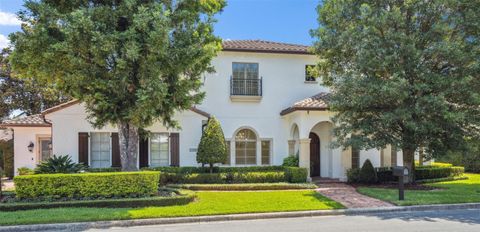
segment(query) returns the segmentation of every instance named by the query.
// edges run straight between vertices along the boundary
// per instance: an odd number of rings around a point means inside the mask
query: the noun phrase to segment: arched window
[[[248,129],[241,129],[235,136],[235,160],[236,164],[241,165],[255,165],[256,163],[257,138],[256,134],[252,130]]]

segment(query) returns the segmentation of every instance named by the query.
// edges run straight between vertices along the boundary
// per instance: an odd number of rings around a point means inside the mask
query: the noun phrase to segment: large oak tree
[[[338,113],[334,118],[336,125],[335,134],[340,144],[347,146],[358,146],[362,148],[381,148],[389,144],[402,150],[404,165],[411,170],[409,180],[414,181],[414,153],[423,147],[434,156],[462,146],[465,137],[479,136],[480,102],[480,37],[480,1],[456,0],[326,0],[318,8],[320,27],[311,33],[316,37],[315,52],[319,55],[320,61],[317,67],[323,77],[324,83],[331,86],[333,94],[330,108]]]
[[[53,82],[67,93],[85,103],[90,122],[97,128],[110,123],[119,127],[120,155],[123,170],[136,170],[139,128],[146,128],[158,120],[169,127],[179,126],[173,118],[175,112],[188,109],[202,100],[204,94],[200,92],[202,73],[213,71],[210,61],[221,47],[221,40],[213,34],[214,15],[223,9],[225,4],[223,0],[73,0],[69,1],[57,0],[29,0],[24,4],[27,10],[18,14],[23,22],[22,31],[10,36],[14,50],[12,60],[14,70],[24,76],[32,76]]]

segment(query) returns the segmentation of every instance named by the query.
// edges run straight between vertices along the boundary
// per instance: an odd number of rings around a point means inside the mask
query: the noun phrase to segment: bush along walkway
[[[319,188],[316,189],[317,192],[328,198],[340,203],[348,208],[364,208],[385,207],[389,207],[393,206],[393,204],[377,199],[363,195],[357,192],[355,188],[347,184],[338,182],[336,183],[318,183]]]

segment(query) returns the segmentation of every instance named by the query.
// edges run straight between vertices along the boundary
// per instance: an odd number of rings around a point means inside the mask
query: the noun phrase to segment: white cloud
[[[4,12],[0,11],[0,25],[7,26],[12,26],[21,25],[21,21],[18,19],[16,15],[8,12]]]
[[[10,41],[9,41],[8,37],[2,34],[0,34],[0,50],[4,48],[9,46]]]

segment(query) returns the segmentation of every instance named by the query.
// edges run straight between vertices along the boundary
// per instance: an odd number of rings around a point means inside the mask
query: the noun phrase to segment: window
[[[90,135],[90,145],[91,152],[90,159],[90,166],[93,168],[105,168],[111,166],[111,148],[110,133],[104,132],[92,132]]]
[[[233,78],[236,79],[258,79],[259,75],[258,74],[258,63],[239,63],[235,62],[232,64],[233,74]]]
[[[241,165],[256,165],[256,151],[257,147],[256,144],[257,140],[256,136],[254,132],[248,129],[241,129],[237,134],[235,138],[235,158],[236,164]]]
[[[167,133],[154,133],[151,135],[150,142],[150,166],[153,167],[164,166],[168,166],[169,164],[169,138]]]
[[[358,148],[354,147],[352,147],[352,152],[351,156],[352,168],[359,168],[360,158],[360,152]]]
[[[315,66],[316,65],[305,65],[305,81],[308,82],[312,82],[316,81],[316,79],[315,75],[313,75],[312,71],[314,70]]]
[[[270,160],[271,148],[271,144],[269,140],[262,140],[261,143],[261,151],[262,165],[270,165]]]
[[[40,152],[40,161],[45,161],[52,156],[51,142],[51,138],[39,138]]]

